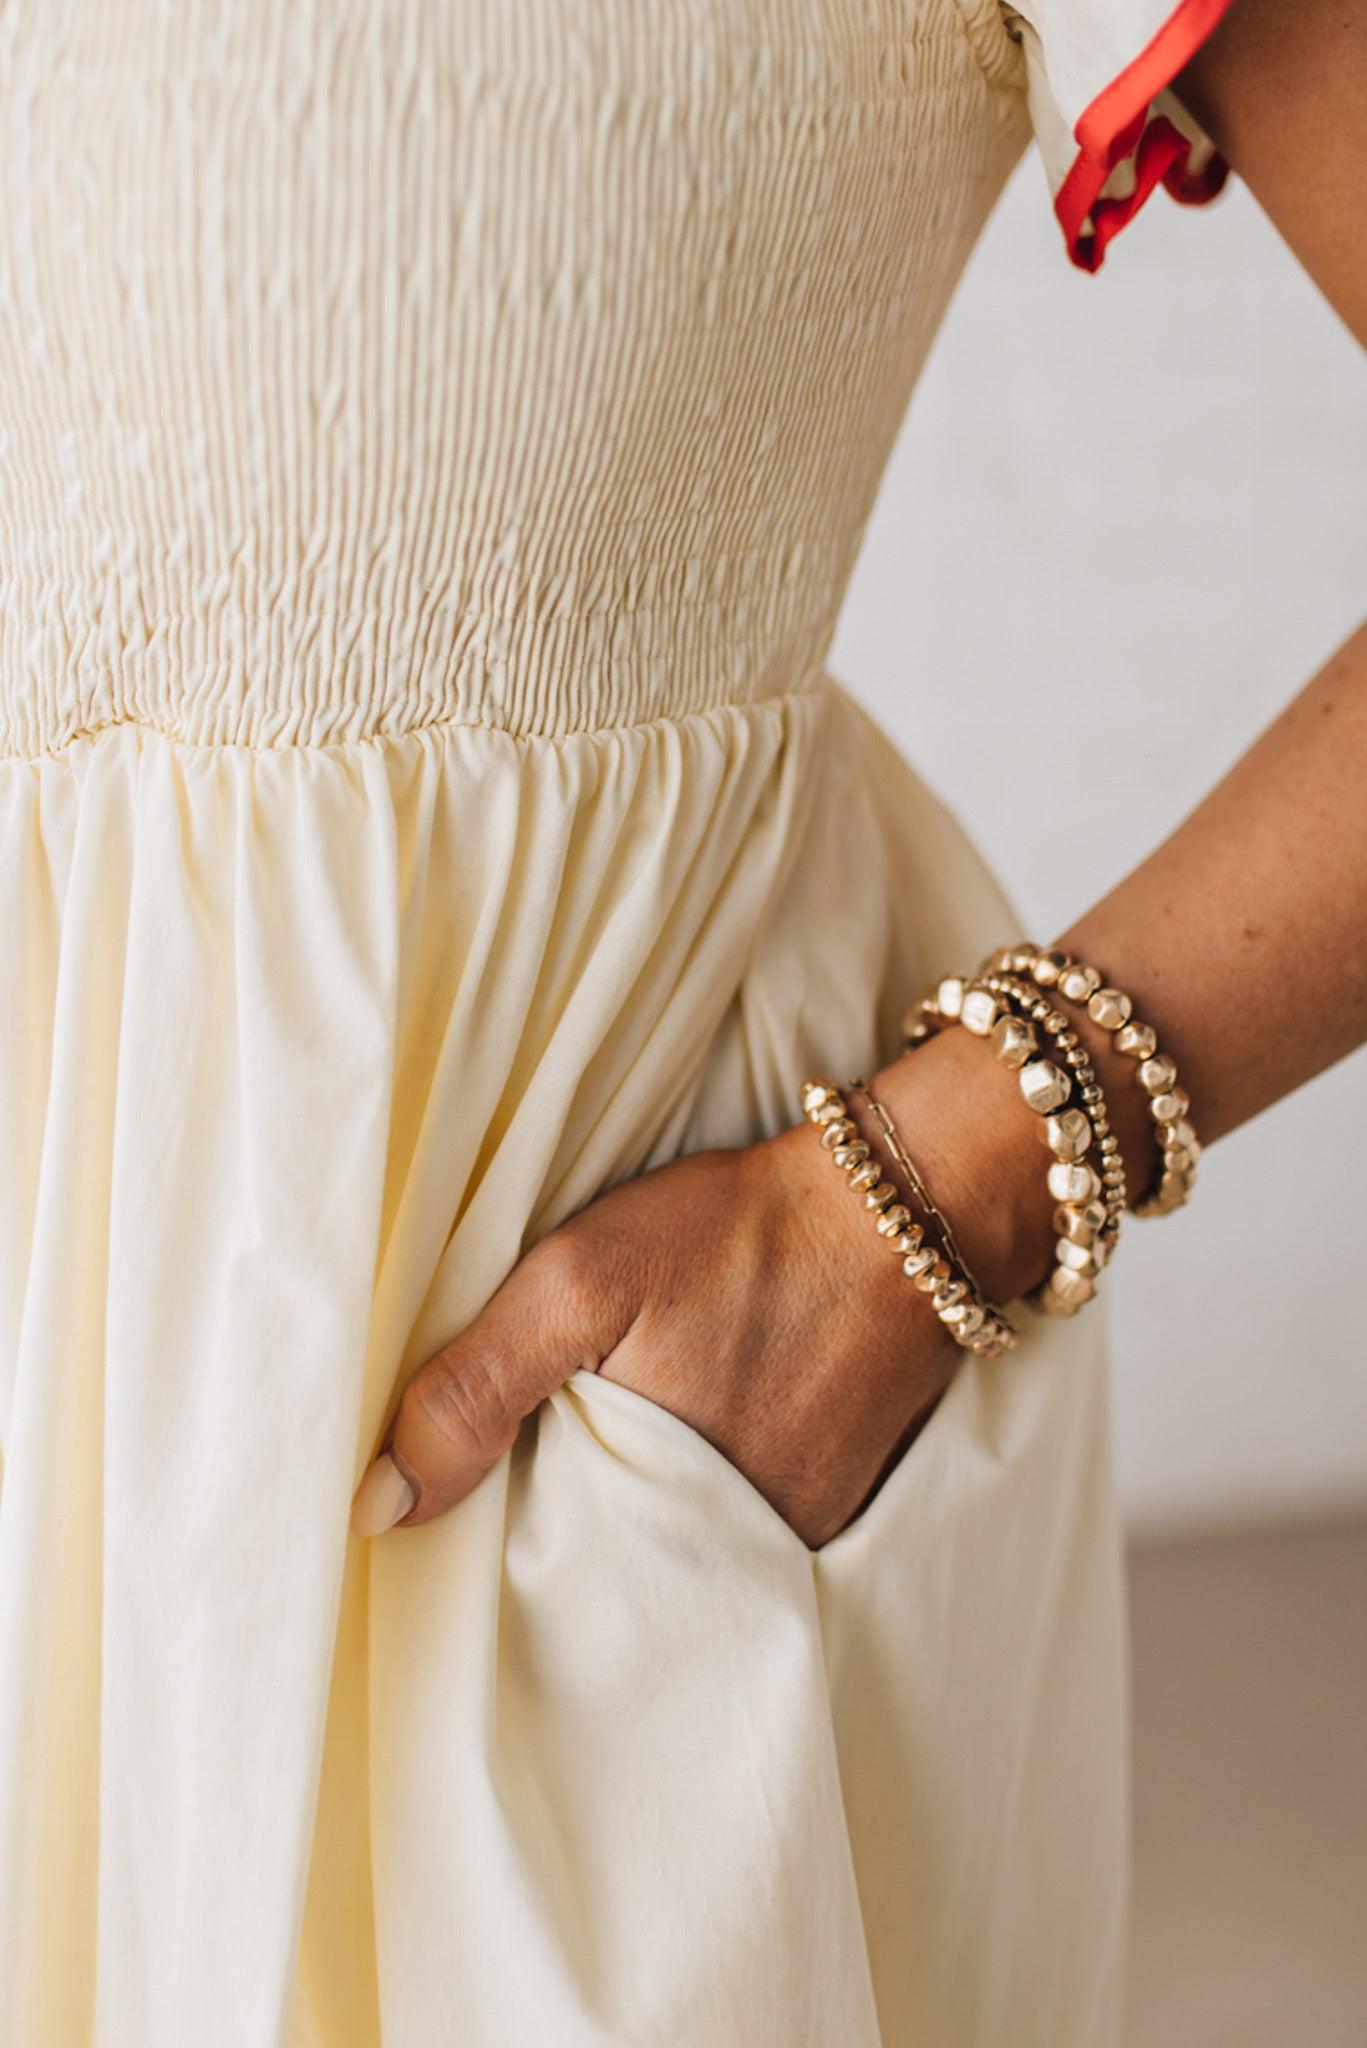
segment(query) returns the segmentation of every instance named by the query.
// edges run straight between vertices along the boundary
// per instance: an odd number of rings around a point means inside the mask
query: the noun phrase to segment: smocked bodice
[[[333,744],[450,720],[542,735],[628,724],[797,689],[820,668],[874,494],[917,372],[963,260],[1027,132],[1013,42],[968,21],[955,0],[519,0],[259,7],[19,0],[0,15],[0,113],[8,180],[0,224],[0,745],[35,753],[117,720],[137,720],[196,743]]]

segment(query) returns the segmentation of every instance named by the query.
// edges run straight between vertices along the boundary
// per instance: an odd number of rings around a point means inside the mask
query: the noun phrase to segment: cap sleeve
[[[1217,26],[1231,0],[1045,0],[1001,0],[1006,23],[1024,46],[1029,113],[1070,257],[1081,269],[1096,271],[1112,238],[1136,213],[1159,183],[1182,204],[1198,204],[1212,199],[1225,183],[1228,167],[1214,144],[1169,90],[1172,81]]]

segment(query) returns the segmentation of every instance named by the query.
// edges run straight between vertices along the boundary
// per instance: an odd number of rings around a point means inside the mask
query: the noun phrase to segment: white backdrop
[[[1367,611],[1367,361],[1238,185],[1205,212],[1182,210],[1158,193],[1092,278],[1067,265],[1034,152],[1025,157],[962,285],[907,421],[841,621],[831,664],[971,828],[1041,942],[1094,900],[1172,827]],[[1367,1053],[1359,1053],[1209,1152],[1190,1208],[1165,1221],[1132,1224],[1108,1277],[1115,1342],[1118,1458],[1131,1523],[1148,1527],[1262,1519],[1367,1505]],[[1076,798],[1062,821],[1042,808],[1064,762],[1073,763]],[[1046,729],[1020,712],[1043,688],[1059,714]]]

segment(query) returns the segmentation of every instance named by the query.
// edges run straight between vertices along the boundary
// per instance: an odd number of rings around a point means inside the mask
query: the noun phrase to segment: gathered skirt
[[[1126,1885],[1123,1632],[1101,1309],[1064,1323],[1025,1314],[1018,1353],[963,1363],[930,1422],[861,1516],[813,1553],[709,1442],[641,1395],[579,1372],[527,1421],[513,1451],[449,1517],[366,1544],[348,1533],[348,1501],[409,1375],[473,1316],[526,1247],[609,1185],[689,1149],[747,1143],[792,1121],[805,1071],[866,1072],[896,1050],[900,1012],[929,979],[1018,934],[1011,905],[955,819],[829,674],[787,695],[614,729],[537,739],[452,723],[330,746],[193,745],[130,721],[0,765],[0,2044],[5,2048],[1094,2048],[1114,2038]]]

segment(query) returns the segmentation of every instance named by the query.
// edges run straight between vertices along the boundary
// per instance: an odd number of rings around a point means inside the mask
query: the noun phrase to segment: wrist
[[[962,1030],[947,1029],[889,1064],[871,1082],[872,1091],[884,1101],[927,1188],[950,1222],[972,1273],[989,1298],[1001,1306],[1017,1300],[1049,1274],[1053,1258],[1055,1202],[1046,1185],[1048,1158],[1033,1127],[1037,1120],[1021,1098],[1015,1074],[991,1057],[987,1047]]]

